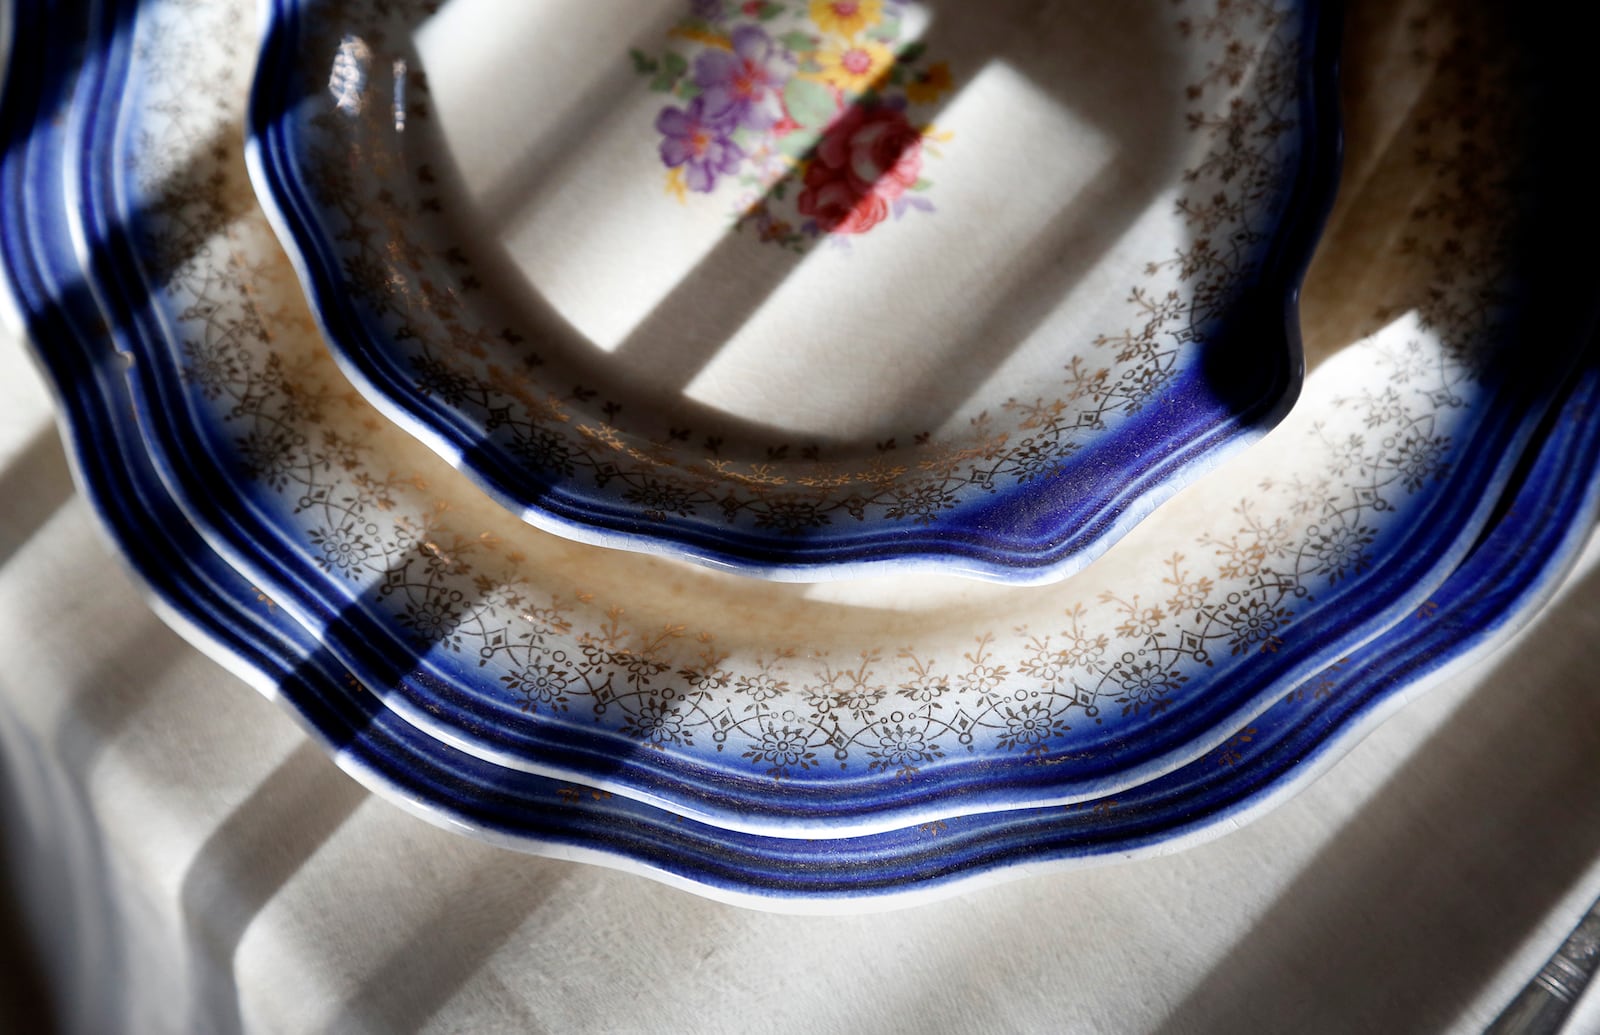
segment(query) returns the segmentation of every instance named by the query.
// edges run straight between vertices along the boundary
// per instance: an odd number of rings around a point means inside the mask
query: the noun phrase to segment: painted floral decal
[[[933,212],[923,165],[946,137],[911,115],[912,106],[932,104],[954,86],[945,62],[922,67],[923,47],[903,44],[904,0],[812,0],[805,2],[691,0],[690,12],[669,34],[692,48],[688,55],[672,46],[655,56],[633,51],[633,65],[655,91],[670,94],[681,103],[663,108],[655,121],[669,192],[684,201],[688,192],[710,194],[727,180],[741,187],[735,206],[736,227],[753,227],[761,238],[799,251],[826,235],[860,235],[913,209]]]

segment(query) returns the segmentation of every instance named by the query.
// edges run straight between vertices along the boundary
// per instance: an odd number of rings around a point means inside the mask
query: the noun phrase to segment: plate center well
[[[711,426],[729,434],[724,453],[754,455],[790,439],[827,446],[831,455],[866,453],[889,438],[958,437],[974,418],[1014,399],[1057,393],[1072,363],[1096,364],[1100,337],[1126,323],[1127,299],[1149,261],[1167,256],[1188,234],[1175,208],[1178,174],[1196,135],[1183,133],[1184,84],[1195,80],[1166,6],[1134,5],[1116,11],[1038,0],[983,5],[877,2],[599,2],[582,5],[454,0],[415,27],[415,73],[423,71],[435,119],[407,123],[407,162],[456,173],[444,205],[509,324],[536,330],[517,342],[490,343],[509,370],[529,355],[620,402],[618,427]]]

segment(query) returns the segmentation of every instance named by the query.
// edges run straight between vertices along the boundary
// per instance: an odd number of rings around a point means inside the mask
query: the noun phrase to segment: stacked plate
[[[1550,242],[1588,230],[1592,206],[1560,141],[1574,100],[1560,46],[1531,16],[1450,0],[1351,11],[1342,99],[1333,79],[1347,15],[1310,0],[1199,0],[1089,8],[1046,2],[652,0],[651,4],[273,0],[260,26],[248,1],[106,0],[15,11],[11,69],[4,96],[0,243],[14,301],[54,387],[83,488],[164,615],[292,710],[355,777],[433,820],[508,846],[636,870],[720,898],[785,908],[898,903],[1005,876],[1173,848],[1232,826],[1294,790],[1409,695],[1503,639],[1550,593],[1593,522],[1600,448],[1600,373],[1590,346],[1596,261]],[[1350,134],[1338,206],[1323,233],[1340,167],[1340,106]]]

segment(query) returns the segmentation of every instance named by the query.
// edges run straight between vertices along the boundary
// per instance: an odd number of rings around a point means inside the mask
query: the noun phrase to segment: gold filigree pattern
[[[1185,171],[1177,207],[1188,242],[1146,262],[1143,282],[1130,286],[1124,323],[1092,336],[1092,348],[1071,356],[1055,397],[1012,398],[970,420],[965,432],[948,438],[919,432],[911,443],[886,438],[875,457],[828,457],[818,445],[745,444],[755,455],[725,455],[736,436],[721,428],[655,427],[628,421],[627,407],[597,387],[569,383],[563,366],[540,350],[536,331],[489,322],[480,308],[482,278],[454,241],[460,232],[436,169],[400,148],[384,104],[292,115],[304,140],[302,169],[348,298],[367,329],[410,371],[409,390],[466,416],[477,434],[541,478],[621,500],[652,521],[688,517],[792,537],[844,522],[928,525],[964,504],[1065,474],[1079,449],[1164,397],[1206,336],[1261,276],[1266,246],[1283,215],[1299,141],[1299,22],[1276,0],[1232,0],[1171,19],[1170,31],[1201,49],[1204,74],[1185,88],[1188,130],[1208,141],[1200,159]],[[415,5],[330,0],[308,5],[306,54],[334,53],[352,24],[363,27],[365,45],[399,47],[416,15]],[[409,74],[410,120],[404,146],[413,148],[431,113],[425,73],[414,66]],[[306,96],[323,98],[326,74],[315,58],[301,68]],[[413,191],[395,190],[391,178],[415,163]]]
[[[1477,372],[1499,333],[1512,196],[1508,113],[1491,89],[1470,111],[1453,103],[1460,90],[1441,89],[1418,123],[1427,144],[1412,154],[1408,181],[1426,188],[1412,215],[1413,248],[1428,273],[1422,308],[1328,363],[1347,372],[1309,385],[1306,407],[1257,450],[1267,476],[1248,466],[1214,476],[1236,506],[1189,505],[1178,550],[1133,541],[1121,568],[1107,561],[1048,591],[1015,591],[995,607],[1001,621],[965,621],[965,636],[856,620],[826,641],[784,613],[749,634],[681,613],[673,620],[565,582],[573,568],[548,564],[552,540],[504,515],[468,525],[446,501],[461,486],[349,391],[317,337],[285,260],[252,202],[239,154],[250,5],[176,0],[140,13],[136,119],[127,149],[141,209],[142,253],[185,368],[189,400],[227,476],[320,571],[423,652],[479,671],[469,683],[490,716],[508,699],[523,722],[605,729],[638,746],[782,780],[868,772],[903,781],[983,752],[1055,762],[1081,758],[1159,721],[1196,685],[1295,643],[1297,624],[1327,589],[1366,577],[1391,534],[1424,511],[1459,458],[1457,435],[1476,418]],[[1451,84],[1493,82],[1507,67],[1438,27],[1420,26],[1418,45]],[[470,731],[482,716],[438,714],[437,721]]]

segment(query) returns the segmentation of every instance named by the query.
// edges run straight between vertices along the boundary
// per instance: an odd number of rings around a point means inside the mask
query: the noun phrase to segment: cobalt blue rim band
[[[400,686],[416,700],[437,706],[447,718],[471,716],[465,734],[494,753],[535,758],[550,768],[629,787],[668,803],[688,802],[701,813],[757,820],[777,831],[794,824],[827,824],[868,814],[881,826],[916,810],[975,811],[1016,806],[1020,796],[1097,796],[1141,781],[1166,766],[1175,751],[1196,756],[1222,740],[1241,720],[1343,653],[1342,646],[1365,639],[1411,610],[1456,561],[1466,544],[1440,530],[1468,530],[1487,517],[1487,507],[1537,418],[1539,399],[1506,406],[1477,430],[1480,451],[1497,460],[1462,474],[1458,490],[1421,520],[1411,536],[1419,549],[1396,548],[1402,559],[1387,577],[1390,606],[1380,614],[1366,608],[1365,585],[1328,593],[1316,618],[1302,618],[1303,641],[1321,647],[1286,651],[1252,667],[1247,679],[1192,710],[1186,722],[1123,749],[1125,754],[1037,767],[1024,760],[985,760],[912,787],[884,787],[869,779],[784,784],[701,766],[697,758],[640,757],[616,735],[559,725],[531,729],[509,701],[485,717],[483,696],[461,690],[470,673],[431,664],[421,678],[414,678],[411,650],[371,615],[316,593],[318,573],[310,567],[286,576],[282,570],[289,545],[266,523],[247,528],[223,506],[231,487],[214,475],[195,474],[216,463],[178,422],[185,407],[156,316],[137,300],[116,313],[117,329],[133,335],[126,346],[140,357],[132,373],[155,456],[181,499],[230,542],[230,560],[247,559],[251,574],[278,600],[294,599],[328,625],[328,641],[342,662],[375,686]],[[99,242],[96,282],[122,285],[120,297],[145,300],[148,294],[129,240],[103,199],[119,170],[97,167],[85,172],[93,239]],[[110,134],[123,79],[102,71],[100,132]],[[108,68],[126,71],[127,33],[119,30],[107,59]],[[106,161],[110,149],[91,140],[89,149]],[[1207,743],[1196,747],[1194,729],[1208,730]]]
[[[51,296],[22,286],[17,293],[23,297],[43,357],[60,386],[63,401],[69,405],[69,418],[80,433],[75,435],[81,472],[88,478],[92,496],[109,505],[102,510],[124,541],[141,548],[129,558],[141,567],[152,584],[171,593],[170,599],[202,624],[215,627],[227,605],[214,608],[195,606],[208,598],[194,594],[191,588],[201,569],[191,563],[206,558],[205,548],[167,502],[169,523],[154,522],[148,499],[131,508],[116,506],[128,498],[111,485],[118,481],[134,481],[141,473],[159,497],[162,487],[138,456],[136,431],[131,435],[135,451],[124,465],[99,450],[82,448],[91,441],[99,441],[92,432],[105,433],[119,411],[122,425],[128,424],[127,409],[107,403],[113,392],[126,390],[104,359],[92,367],[83,362],[73,366],[76,345],[60,322],[61,312],[51,308]],[[1526,592],[1542,577],[1548,579],[1552,574],[1538,563],[1551,564],[1555,555],[1539,553],[1538,547],[1549,547],[1553,529],[1562,531],[1569,540],[1576,525],[1572,520],[1579,497],[1593,494],[1593,479],[1589,476],[1595,460],[1595,422],[1591,419],[1555,429],[1546,442],[1513,511],[1524,521],[1531,514],[1547,515],[1548,509],[1526,504],[1521,497],[1535,495],[1534,486],[1549,488],[1547,481],[1554,480],[1566,491],[1559,500],[1566,505],[1565,520],[1552,520],[1538,528],[1539,536],[1530,536],[1527,529],[1508,521],[1486,540],[1440,594],[1441,609],[1447,610],[1462,601],[1482,603],[1475,614],[1486,621],[1503,620],[1514,611],[1497,601],[1492,605],[1484,604],[1478,590],[1500,595],[1502,599]],[[11,231],[0,236],[7,251],[8,266],[16,283],[28,253],[28,242],[17,240],[24,217],[38,215],[44,204],[26,205],[19,200],[29,193],[36,202],[49,191],[40,188],[25,193],[17,175],[19,163],[18,147],[29,138],[17,135],[9,124],[20,115],[15,110],[24,106],[14,85],[6,93],[5,106],[11,117],[0,116],[0,125],[4,125],[5,159],[0,165],[6,185]],[[1028,845],[1043,830],[1026,830],[1023,823],[1017,831],[1023,837],[1010,839],[1004,847],[992,843],[983,865],[1004,865],[1006,861],[1016,862],[1016,852],[1030,852]],[[803,874],[794,885],[777,879],[763,886],[765,894],[827,894],[816,886],[825,879],[815,874]],[[248,586],[212,557],[223,584],[234,583],[237,614],[249,616],[253,599]],[[1581,414],[1593,409],[1596,393],[1593,369],[1587,370],[1587,383],[1564,407]],[[933,877],[925,867],[921,872],[929,881],[958,879],[963,867],[955,862],[940,868],[936,858],[923,863],[933,863]],[[1379,670],[1395,663],[1399,653],[1376,645],[1362,653]],[[340,691],[337,679],[327,691],[328,699],[343,705],[347,715],[360,696]],[[725,857],[735,854],[722,845],[703,859],[709,870],[726,870]],[[307,697],[294,691],[315,686],[315,678],[303,686],[291,680],[284,688],[298,708],[306,708]],[[618,845],[630,840],[612,835],[595,839],[612,851],[627,851]],[[127,446],[131,429],[124,427],[109,440]],[[670,826],[656,834],[665,844],[677,840]],[[99,425],[94,416],[97,406],[108,410],[107,423]],[[716,830],[716,837],[738,843],[748,839]],[[749,890],[748,873],[735,879],[734,885]],[[401,723],[393,731],[402,736],[417,736]],[[334,708],[323,714],[332,725],[341,710]],[[1318,737],[1324,751],[1337,738]],[[1440,625],[1415,625],[1409,628],[1438,631]],[[493,771],[481,765],[468,762],[468,770]],[[1180,822],[1193,814],[1181,809],[1176,813]],[[692,878],[714,883],[704,871]],[[379,708],[373,717],[381,724],[386,717]],[[449,778],[459,774],[443,768],[437,771]],[[1118,851],[1114,838],[1103,851]],[[178,548],[185,541],[191,545],[192,554]],[[515,810],[498,812],[501,817],[520,813]],[[860,889],[845,888],[843,894],[861,893]],[[674,868],[674,872],[692,871],[694,867]],[[277,658],[264,658],[263,663],[270,666]],[[246,649],[258,655],[262,652],[245,644]],[[1464,582],[1470,571],[1474,574],[1472,583]],[[902,886],[891,884],[885,890],[897,890]],[[1566,439],[1567,449],[1555,448]],[[211,631],[229,635],[228,631],[215,628]],[[644,839],[649,846],[658,843],[653,839]],[[1219,816],[1211,816],[1205,821],[1214,823]],[[953,826],[964,827],[966,821],[957,821]],[[1459,589],[1457,597],[1449,597],[1450,592]],[[1575,438],[1581,448],[1571,448]],[[1148,816],[1136,809],[1132,815]],[[93,376],[84,377],[88,370],[94,370]],[[96,384],[97,376],[106,383]],[[95,387],[100,391],[88,396]],[[93,326],[93,318],[85,326]]]
[[[555,749],[565,750],[563,757],[555,757],[546,752],[546,758],[551,758],[555,765],[570,765],[603,766],[610,765],[610,751],[615,749],[609,742],[601,741],[594,745],[594,753],[588,757],[582,757],[571,751],[571,737],[564,734],[556,744],[538,744],[538,749],[544,750]],[[471,701],[446,701],[445,707],[462,707]],[[728,802],[728,808],[738,808],[743,804],[736,797]],[[393,672],[394,678],[403,677],[406,672]],[[717,792],[717,787],[707,787],[707,792]],[[677,779],[686,779],[686,775],[674,774]],[[837,793],[837,789],[832,789],[829,793]],[[378,678],[389,678],[385,674]]]
[[[1518,581],[1513,578],[1509,579],[1497,572],[1487,583],[1490,588],[1505,593],[1508,586]],[[1479,552],[1476,559],[1527,556],[1513,551],[1501,551],[1490,548]],[[1554,465],[1554,470],[1571,472],[1576,467],[1567,460],[1571,459],[1563,455],[1561,461]],[[1483,612],[1492,615],[1503,615],[1508,612],[1503,609],[1490,608]],[[169,566],[156,569],[162,571],[182,571],[184,567],[180,566]],[[1394,657],[1394,653],[1390,651],[1382,651],[1381,656]],[[1034,836],[1030,831],[1028,837],[1031,841]],[[1018,846],[1012,844],[1011,848],[1014,852]],[[135,542],[144,541],[136,538]],[[158,536],[155,541],[160,541]]]
[[[1090,447],[1079,470],[1110,471],[1086,493],[1076,482],[1057,482],[1038,524],[1021,533],[993,531],[995,513],[1003,514],[1002,529],[1020,526],[1014,494],[1042,491],[1036,482],[962,505],[957,515],[932,526],[815,533],[815,538],[778,539],[688,518],[645,523],[637,509],[533,475],[459,412],[410,388],[410,377],[348,303],[339,261],[317,231],[316,207],[294,169],[291,114],[296,102],[289,73],[300,34],[300,5],[292,0],[274,0],[249,112],[256,171],[324,333],[381,397],[417,423],[441,432],[479,485],[514,511],[530,506],[556,521],[562,534],[624,548],[653,549],[645,540],[666,539],[666,546],[707,564],[782,579],[812,579],[857,571],[868,564],[949,570],[1006,582],[1050,581],[1076,570],[1100,554],[1158,504],[1203,472],[1223,448],[1278,422],[1298,392],[1301,365],[1295,297],[1332,200],[1339,170],[1340,136],[1337,96],[1337,54],[1341,20],[1313,1],[1301,5],[1308,56],[1301,68],[1299,154],[1284,210],[1288,214],[1269,243],[1260,278],[1231,326],[1217,327],[1206,362],[1186,373],[1166,404],[1131,418],[1124,432]],[[1282,364],[1268,371],[1228,357],[1243,336],[1272,342]],[[1232,381],[1249,387],[1233,399],[1217,393]]]

